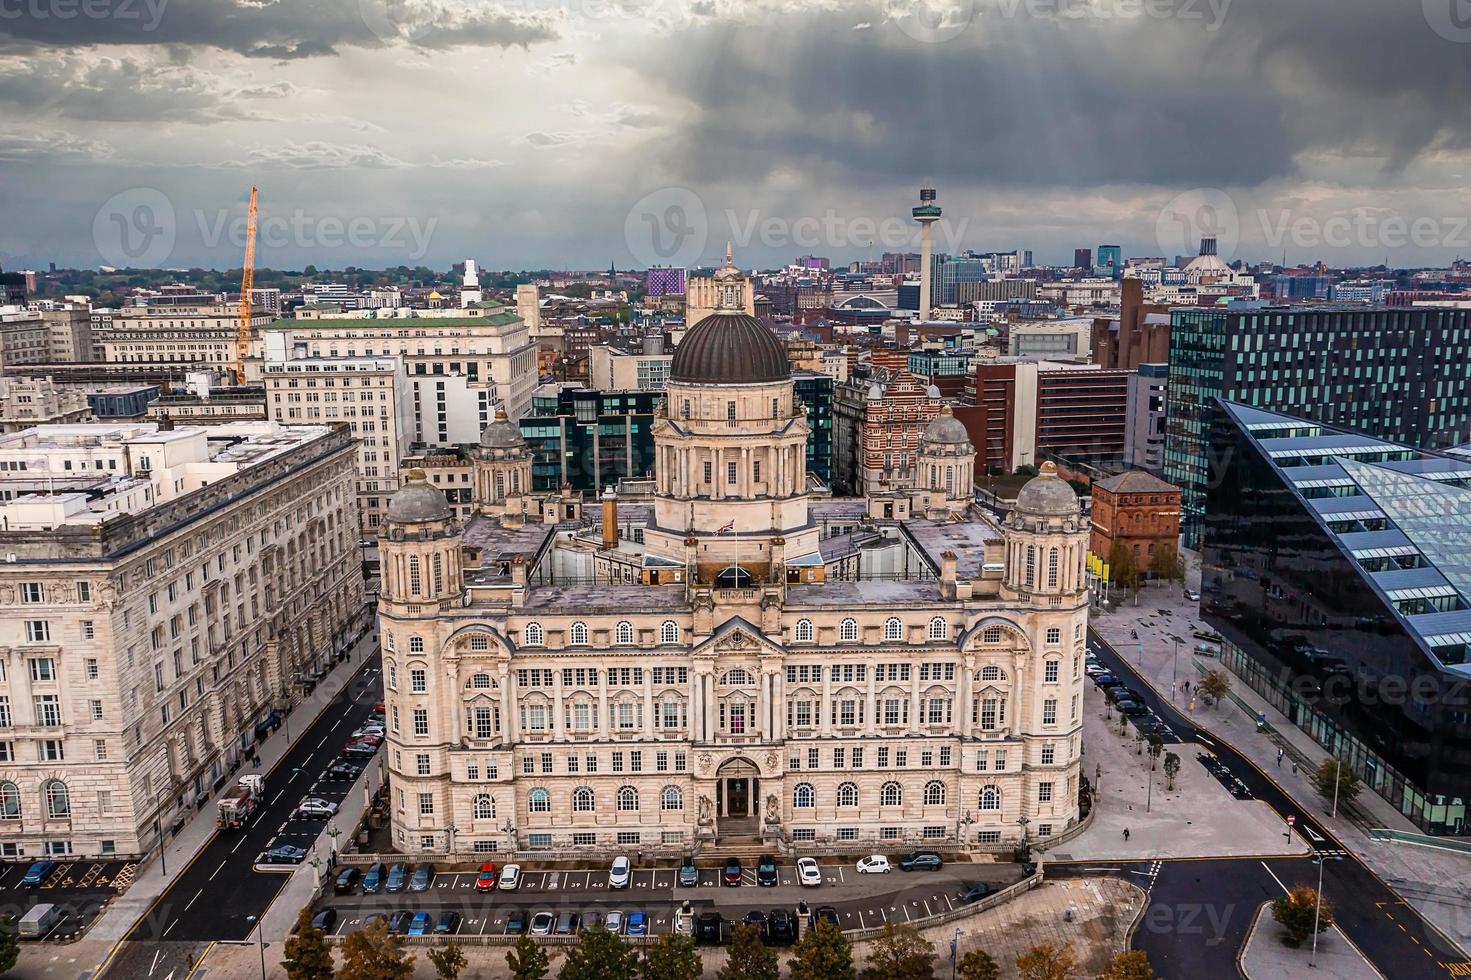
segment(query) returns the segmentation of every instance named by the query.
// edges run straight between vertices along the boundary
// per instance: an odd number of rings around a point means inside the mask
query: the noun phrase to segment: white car
[[[336,814],[337,808],[336,804],[320,798],[306,798],[298,806],[296,812],[297,818],[329,818]]]
[[[876,854],[862,858],[857,862],[856,869],[858,873],[887,873],[891,871],[891,864],[885,855]]]
[[[799,882],[803,886],[819,886],[822,882],[822,875],[817,861],[809,856],[798,859],[796,866]]]
[[[620,910],[611,910],[606,913],[604,921],[604,928],[610,933],[614,935],[620,935],[623,929],[625,918],[625,913]]]
[[[613,860],[609,873],[608,882],[609,889],[623,889],[629,886],[631,875],[630,862],[626,856],[620,855]]]
[[[499,890],[516,890],[519,886],[521,878],[521,867],[517,864],[507,864],[501,870],[498,886]]]
[[[1100,664],[1092,663],[1085,668],[1085,674],[1091,678],[1107,672],[1107,669]]]

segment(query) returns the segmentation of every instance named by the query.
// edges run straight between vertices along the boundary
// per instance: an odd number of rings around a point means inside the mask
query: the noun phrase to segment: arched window
[[[814,637],[813,623],[807,619],[801,619],[796,623],[795,630],[795,640],[798,642],[811,642]]]
[[[793,798],[793,807],[799,809],[812,808],[815,804],[815,796],[813,786],[807,783],[799,783],[794,787]]]
[[[941,805],[945,804],[945,787],[943,782],[937,780],[928,782],[924,788],[924,805],[928,806]]]
[[[978,799],[978,809],[985,811],[996,811],[1001,809],[1001,796],[999,788],[994,785],[988,784],[981,788]]]
[[[616,804],[617,811],[638,811],[638,795],[636,789],[631,786],[623,786],[617,791]]]
[[[492,684],[490,676],[485,673],[478,673],[471,676],[468,686],[473,689],[482,690],[491,688]]]
[[[839,785],[836,792],[836,806],[841,807],[858,807],[859,793],[857,785],[851,782],[846,782]]]
[[[669,811],[683,810],[682,793],[679,787],[671,785],[663,788],[661,795],[660,810]]]
[[[854,642],[859,639],[858,625],[855,619],[850,618],[846,618],[841,621],[839,632],[840,641],[849,642]]]
[[[897,782],[887,782],[881,787],[880,796],[880,806],[897,806],[902,805],[902,790],[900,786]]]
[[[661,625],[660,632],[660,643],[677,643],[679,640],[679,630],[677,624],[672,621],[666,621]]]
[[[928,639],[933,640],[943,640],[948,639],[949,632],[947,624],[942,616],[935,616],[929,622],[927,632]]]
[[[1059,577],[1059,554],[1057,549],[1050,549],[1048,556],[1048,574],[1047,583],[1049,588],[1057,588]]]
[[[634,629],[630,622],[626,621],[620,621],[615,628],[615,642],[621,644],[630,644],[634,642]]]
[[[733,668],[720,678],[720,684],[728,686],[748,686],[754,684],[752,677],[747,671],[741,668]]]
[[[572,624],[570,631],[570,640],[571,644],[584,645],[588,643],[588,629],[585,623],[581,622],[576,622]]]
[[[595,799],[593,791],[586,786],[576,788],[572,794],[572,808],[574,812],[593,812],[595,808]]]
[[[473,813],[474,819],[492,819],[496,817],[494,799],[489,794],[479,794],[474,798]]]
[[[884,623],[884,641],[897,641],[902,639],[902,625],[899,619],[895,617],[891,617]]]
[[[53,780],[45,784],[44,791],[48,818],[68,818],[70,814],[69,792],[65,784],[59,780]]]
[[[524,644],[530,646],[541,646],[544,642],[544,631],[542,626],[538,623],[533,622],[526,625],[524,632]]]
[[[534,813],[545,813],[551,810],[550,794],[545,788],[533,788],[528,795],[528,811]]]
[[[980,679],[983,681],[1003,681],[1006,679],[1004,674],[999,666],[990,665],[983,667],[980,673]]]
[[[0,784],[0,819],[19,819],[21,815],[21,798],[19,789],[15,783],[7,781]]]

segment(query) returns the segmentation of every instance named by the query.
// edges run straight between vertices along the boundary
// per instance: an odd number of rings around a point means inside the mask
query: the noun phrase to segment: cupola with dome
[[[745,279],[734,264],[731,250],[728,245],[724,264],[714,275],[717,305],[713,313],[703,318],[688,330],[672,357],[669,376],[671,382],[695,384],[755,384],[785,381],[790,378],[790,363],[784,347],[776,335],[757,319],[745,313],[742,304],[742,285]]]

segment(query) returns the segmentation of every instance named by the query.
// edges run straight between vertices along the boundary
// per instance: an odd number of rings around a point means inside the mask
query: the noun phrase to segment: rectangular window
[[[425,693],[427,690],[427,682],[426,671],[421,668],[415,668],[410,670],[411,676],[411,693]]]
[[[428,714],[427,709],[421,708],[413,708],[413,733],[417,736],[427,736],[429,732]]]
[[[47,682],[56,680],[54,661],[50,658],[32,658],[30,662],[30,670],[32,681]]]
[[[1055,761],[1055,746],[1050,743],[1042,745],[1041,754],[1041,763],[1044,765],[1052,765]]]
[[[36,724],[45,727],[56,727],[61,725],[59,695],[36,695],[33,700],[35,710]]]
[[[1043,703],[1043,712],[1042,721],[1044,725],[1052,725],[1056,724],[1057,718],[1057,699],[1045,699]]]
[[[45,601],[44,588],[43,584],[38,582],[23,582],[20,587],[20,598],[22,603],[31,604],[38,604]]]
[[[816,837],[816,830],[813,828],[797,828],[792,830],[792,837],[794,841],[807,842],[815,841]]]
[[[25,633],[27,642],[50,642],[50,634],[49,621],[41,620],[26,620],[25,625]]]
[[[572,842],[574,846],[581,847],[589,847],[596,846],[596,833],[590,832],[577,832],[572,835]]]
[[[432,815],[434,812],[434,798],[432,793],[418,793],[419,809],[420,815]]]
[[[418,753],[416,756],[416,766],[417,774],[421,776],[426,776],[430,775],[430,756],[426,753]]]
[[[619,831],[616,835],[616,843],[620,845],[635,845],[639,844],[641,840],[641,834],[637,831]]]
[[[734,485],[737,481],[737,462],[731,461],[726,463],[727,479],[727,484]]]
[[[1056,683],[1059,679],[1059,662],[1055,660],[1048,660],[1044,666],[1044,682],[1051,683]]]
[[[1051,802],[1053,797],[1053,782],[1042,782],[1038,784],[1038,801],[1042,803]]]

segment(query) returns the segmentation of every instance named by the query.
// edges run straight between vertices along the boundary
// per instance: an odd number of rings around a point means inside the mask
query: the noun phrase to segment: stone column
[[[712,741],[715,735],[717,716],[714,687],[715,678],[713,673],[706,673],[703,677],[704,703],[704,719],[705,741]]]
[[[500,686],[502,693],[502,704],[505,738],[508,743],[514,743],[519,741],[519,714],[514,683],[514,672],[510,670],[509,666],[503,665],[500,670]]]
[[[832,704],[831,693],[831,664],[824,664],[821,666],[822,672],[822,691],[820,728],[822,736],[827,737],[831,735],[831,708]]]
[[[921,726],[920,709],[920,685],[918,664],[911,666],[911,687],[910,698],[911,706],[909,730],[911,733],[918,734]]]
[[[691,681],[688,694],[689,701],[687,718],[690,741],[695,742],[703,741],[703,699],[701,673],[697,668],[691,671]]]
[[[560,669],[553,669],[553,676],[553,729],[556,739],[560,742],[564,740],[566,734],[565,727],[565,715],[564,696],[561,677],[562,673]]]
[[[870,664],[869,668],[866,701],[866,707],[864,731],[868,735],[875,735],[878,723],[876,698],[878,678],[877,674],[878,670],[877,665]]]
[[[644,667],[644,688],[643,699],[644,707],[643,730],[645,737],[651,739],[656,738],[655,727],[655,709],[653,691],[652,672],[650,668]]]
[[[963,739],[971,735],[971,715],[970,706],[972,698],[972,679],[974,668],[973,658],[961,657],[958,666],[960,672],[959,683],[957,687],[956,708],[958,719],[955,730]]]

